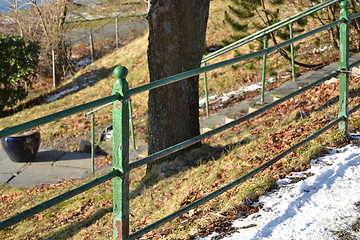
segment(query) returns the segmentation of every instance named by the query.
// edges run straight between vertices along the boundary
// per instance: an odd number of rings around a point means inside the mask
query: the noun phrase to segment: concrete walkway
[[[306,73],[293,81],[288,81],[276,88],[270,91],[265,92],[264,96],[264,100],[267,104],[272,102],[293,92],[298,89],[319,79],[329,74],[338,69],[338,63],[336,62],[316,71],[311,71]],[[239,113],[246,112],[248,113],[261,107],[258,103],[260,102],[261,97],[260,95],[251,99],[242,101],[232,107],[221,110],[216,113],[208,118],[201,121],[201,132],[203,133],[227,123],[235,120],[235,116],[239,115]],[[360,60],[360,53],[359,53],[350,58],[350,64],[356,62]],[[360,67],[355,67],[357,68],[353,68],[351,73],[355,76],[360,76]],[[336,79],[332,79],[332,81]]]
[[[38,185],[57,183],[63,179],[78,179],[91,176],[91,168],[92,164],[90,154],[78,152],[68,152],[52,150],[50,151],[39,151],[34,161],[27,163],[26,162],[20,163],[11,161],[3,150],[0,148],[0,185],[16,186],[23,187],[32,187]]]
[[[32,187],[56,183],[64,179],[79,179],[92,176],[92,162],[90,153],[76,152],[69,152],[53,150],[41,150],[41,148],[32,162],[12,162],[0,145],[0,185],[23,187]],[[136,151],[131,152],[129,157],[131,161],[137,158],[147,151],[147,145],[139,147]],[[111,170],[111,165],[107,165],[95,170],[95,174],[107,172]]]
[[[90,154],[78,152],[67,152],[52,150],[47,150],[39,151],[34,161],[30,163],[17,163],[10,160],[2,149],[0,149],[0,185],[27,187],[31,187],[46,184],[50,184],[55,183],[64,179],[78,179],[91,176],[91,164]],[[338,63],[333,63],[315,72],[308,72],[294,81],[289,81],[271,91],[266,92],[265,97],[265,102],[271,102],[275,99],[286,95],[302,86],[310,83],[338,69]],[[202,133],[208,131],[233,120],[235,116],[244,111],[248,112],[260,99],[260,95],[250,100],[246,100],[239,103],[231,108],[222,110],[206,119],[202,120],[200,124]],[[131,160],[143,153],[146,152],[147,146],[143,145],[129,155]],[[351,63],[360,60],[360,53],[351,58]],[[351,74],[360,75],[360,68],[354,68]],[[102,171],[109,170],[112,166],[107,166],[97,171]]]

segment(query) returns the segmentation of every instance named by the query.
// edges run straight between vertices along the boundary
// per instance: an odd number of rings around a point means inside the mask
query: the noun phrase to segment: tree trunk
[[[205,44],[205,38],[207,22],[209,10],[209,0],[152,0],[148,17],[149,25],[149,40],[148,57],[150,77],[151,82],[186,71],[194,69],[199,67],[202,57]],[[198,76],[159,88],[150,91],[148,103],[149,109],[148,124],[149,142],[149,155],[190,138],[199,135],[199,109]],[[158,162],[148,164],[148,171]]]
[[[358,33],[358,37],[360,36],[360,19],[358,18],[352,21],[353,26],[357,32]],[[350,0],[350,4],[351,14],[353,14],[357,13],[356,6],[357,6],[356,1],[352,0]],[[357,47],[359,51],[360,49],[360,44],[359,37],[358,40],[358,45]]]

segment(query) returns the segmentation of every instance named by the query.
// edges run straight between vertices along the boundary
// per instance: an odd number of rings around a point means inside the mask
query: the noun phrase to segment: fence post
[[[265,83],[266,75],[266,66],[267,54],[264,54],[263,57],[262,75],[262,79],[261,94],[261,103],[264,103],[265,91],[265,87],[266,81]],[[266,49],[268,46],[268,38],[266,34],[263,39],[263,49]]]
[[[207,72],[204,72],[204,85],[205,101],[205,109],[206,115],[208,118],[210,114],[209,107],[209,102],[208,89],[207,76]],[[206,67],[206,62],[204,62],[203,66]]]
[[[295,61],[294,57],[295,59],[294,48],[294,44],[292,43],[290,44],[291,58],[291,68],[292,76],[292,80],[295,81]],[[291,40],[293,37],[293,30],[292,23],[290,23],[289,26],[289,36]]]
[[[53,84],[53,88],[55,88],[57,84],[55,83],[57,82],[56,79],[56,72],[55,57],[55,53],[54,49],[51,50],[52,56],[52,70]]]
[[[92,171],[92,177],[94,177],[95,173],[95,141],[95,114],[93,113],[91,113],[91,155]]]
[[[116,20],[115,26],[116,30],[116,48],[119,48],[119,31],[118,20],[118,16],[115,18]]]
[[[92,28],[90,28],[89,40],[90,46],[90,52],[91,62],[94,62],[94,44],[93,37]]]
[[[129,105],[128,83],[126,81],[126,77],[128,72],[127,68],[120,66],[115,68],[114,73],[116,80],[114,84],[113,94],[119,93],[124,99],[120,101],[118,100],[113,102],[113,170],[117,170],[123,173],[124,175],[115,177],[113,181],[113,211],[114,215],[113,224],[113,239],[126,239],[129,235]]]
[[[345,133],[347,132],[348,118],[348,98],[349,78],[348,80],[349,74],[349,29],[348,22],[349,18],[348,5],[348,1],[342,1],[340,4],[341,8],[340,15],[340,19],[346,20],[346,22],[340,24],[340,34],[339,38],[340,46],[339,69],[343,71],[339,76],[340,81],[339,86],[339,112],[338,117],[345,117],[346,119],[340,122],[338,127],[340,132]]]
[[[131,98],[129,100],[129,118],[130,122],[129,120],[130,127],[131,141],[133,150],[136,150],[136,145],[134,129],[133,112]]]

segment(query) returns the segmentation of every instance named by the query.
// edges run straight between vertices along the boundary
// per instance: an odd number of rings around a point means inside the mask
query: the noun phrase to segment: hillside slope
[[[131,197],[130,208],[131,232],[135,231],[227,184],[272,158],[287,148],[302,140],[333,120],[338,111],[337,99],[338,91],[338,82],[334,80],[316,87],[250,120],[205,140],[202,147],[178,158],[173,162],[159,167],[164,172],[163,178],[144,189],[142,181],[146,170],[144,166],[131,172]],[[214,200],[183,215],[162,227],[147,234],[141,239],[191,239],[195,236],[205,236],[214,231],[223,232],[232,228],[231,221],[242,211],[245,216],[259,210],[259,206],[252,206],[246,203],[257,201],[258,197],[276,187],[276,180],[284,177],[293,171],[301,171],[308,168],[310,160],[327,152],[327,147],[337,147],[349,142],[345,135],[339,134],[336,128],[332,128],[319,138],[302,147],[248,181],[228,191]],[[109,181],[101,185],[1,232],[0,238],[9,239],[108,239],[112,237],[112,183]],[[86,83],[94,79],[96,80],[85,88],[55,101],[20,112],[10,117],[0,119],[0,126],[8,126],[111,94],[113,81],[112,70],[116,65],[124,65],[130,69],[128,79],[131,88],[146,83],[148,79],[146,60],[147,36],[144,35],[122,48],[91,64],[73,77]],[[53,185],[36,187],[31,189],[0,187],[0,215],[2,220],[16,213],[82,184],[88,179],[76,181],[66,180]],[[40,128],[44,138],[44,147],[66,148],[72,150],[77,148],[75,144],[82,138],[87,138],[86,134],[90,129],[90,119],[80,114],[44,126]],[[258,66],[260,61],[250,62],[251,67],[226,68],[211,72],[211,92],[215,94],[235,88],[239,85],[258,80]],[[146,93],[133,98],[136,133],[146,135]],[[359,76],[352,76],[350,88],[350,106],[357,105],[360,101],[360,93]],[[103,126],[110,123],[112,109],[108,108],[97,112],[96,117],[97,131]],[[229,1],[212,1],[212,14],[220,17]],[[356,112],[350,119],[349,125],[352,132],[360,130],[360,115]],[[282,69],[288,62],[280,62],[278,53],[271,56],[279,72],[288,73],[286,69]],[[218,18],[217,25],[210,22],[209,27],[217,26],[225,31],[225,24]],[[177,161],[186,161],[189,166],[179,169]],[[304,49],[314,50],[307,40],[304,44]],[[209,31],[210,43],[218,42]],[[234,56],[232,52],[218,59]],[[215,8],[216,3],[223,7]],[[305,57],[314,57],[310,54]]]

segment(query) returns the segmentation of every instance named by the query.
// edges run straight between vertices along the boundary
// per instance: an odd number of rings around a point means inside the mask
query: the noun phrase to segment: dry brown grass
[[[318,104],[306,114],[298,114],[305,109],[288,107],[296,105],[293,100],[286,103],[280,108],[208,139],[203,143],[208,145],[205,152],[190,153],[191,159],[198,162],[191,167],[161,179],[144,190],[130,201],[131,215],[131,231],[134,231],[154,221],[228,183],[274,156],[288,144],[294,144],[331,120],[337,115],[337,105],[326,106],[321,112],[317,111]],[[336,128],[331,130],[316,140],[296,151],[250,180],[228,191],[210,202],[187,213],[162,227],[147,234],[143,239],[188,239],[195,235],[205,235],[212,231],[220,232],[231,228],[230,220],[236,217],[239,211],[250,213],[257,210],[246,205],[243,201],[254,201],[275,186],[275,182],[279,177],[283,177],[290,171],[299,171],[308,167],[310,159],[324,153],[324,146],[338,146],[343,143],[344,136],[337,134]],[[108,182],[1,232],[0,238],[7,239],[109,239],[112,235],[112,183]],[[148,82],[148,74],[146,66],[146,34],[122,48],[93,63],[73,77],[82,78],[93,71],[97,71],[99,80],[94,85],[49,104],[44,104],[0,120],[0,125],[5,127],[38,117],[46,113],[50,113],[85,102],[109,95],[115,78],[109,74],[112,68],[118,65],[123,65],[129,68],[130,72],[128,79],[130,86],[134,87]],[[0,215],[2,220],[58,194],[81,184],[89,179],[77,181],[68,181],[57,186],[27,189],[0,187]],[[89,130],[89,120],[81,114],[43,126],[41,130],[45,140],[50,142],[75,134],[74,139],[79,140],[78,132],[83,132]],[[241,66],[235,70],[221,69],[212,73],[210,90],[214,93],[225,91],[219,89],[234,89],[243,82],[238,80],[246,75],[254,75],[254,73],[245,73],[246,66]],[[208,32],[208,43],[215,43],[229,31],[224,27],[220,17],[228,1],[219,0],[211,2],[211,12],[217,19],[211,19],[209,27],[223,32]],[[137,128],[146,133],[144,124],[147,94],[134,96],[135,119],[138,123]],[[142,167],[131,172],[131,191],[136,189],[145,175],[145,168]],[[111,117],[110,109],[105,109],[97,113],[97,127],[109,124]],[[354,115],[350,120],[350,130],[359,130],[359,115]],[[290,140],[274,144],[274,139],[282,134],[288,134]],[[272,66],[277,71],[286,64],[276,60]],[[360,100],[358,94],[351,99],[351,105],[358,104]],[[294,134],[294,129],[302,129],[299,135]],[[230,53],[218,59],[224,59],[232,57]],[[354,89],[359,87],[357,83],[353,82]],[[184,155],[182,161],[189,159]],[[53,132],[60,134],[57,138]],[[311,49],[310,45],[303,49]],[[336,94],[335,89],[330,94]],[[200,158],[194,159],[194,154]],[[274,59],[279,57],[273,54]]]

